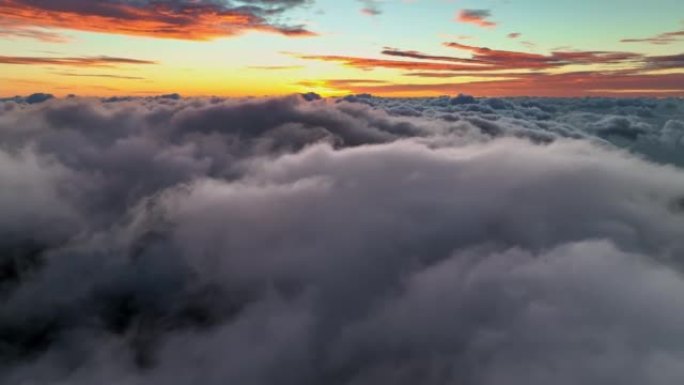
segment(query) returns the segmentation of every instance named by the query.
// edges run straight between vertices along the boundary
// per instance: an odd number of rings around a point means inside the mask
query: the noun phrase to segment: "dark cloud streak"
[[[63,66],[86,67],[113,67],[125,65],[153,65],[158,63],[154,61],[128,58],[104,56],[59,57],[51,57],[47,56],[43,57],[7,56],[0,56],[0,64],[13,65],[52,65]]]
[[[621,42],[626,43],[648,43],[658,45],[666,45],[671,44],[684,39],[684,29],[679,31],[667,32],[655,36],[644,38],[630,38],[622,39]]]

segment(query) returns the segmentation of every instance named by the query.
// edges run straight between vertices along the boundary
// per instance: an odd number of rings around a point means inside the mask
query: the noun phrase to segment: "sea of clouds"
[[[567,99],[446,97],[419,99],[385,99],[363,94],[330,100],[309,94],[275,98],[182,98],[177,95],[141,98],[16,98],[0,101],[0,384],[317,385],[465,385],[678,384],[684,379],[684,99]]]

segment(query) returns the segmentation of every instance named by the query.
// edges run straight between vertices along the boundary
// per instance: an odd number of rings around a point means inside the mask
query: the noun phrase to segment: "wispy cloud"
[[[380,7],[380,2],[377,0],[358,0],[363,4],[363,8],[361,9],[361,13],[362,13],[369,16],[376,16],[382,14],[382,10]]]
[[[644,56],[638,53],[624,52],[589,51],[557,51],[547,55],[515,51],[498,50],[453,42],[443,43],[447,47],[470,52],[471,58],[466,58],[427,54],[416,51],[385,48],[381,53],[385,55],[413,59],[418,59],[413,61],[403,60],[392,60],[339,55],[295,55],[302,59],[336,62],[342,63],[347,66],[363,69],[384,68],[399,69],[409,71],[470,71],[482,72],[508,70],[535,70],[557,68],[572,65],[593,64],[644,63]],[[658,65],[672,65],[676,58],[662,58]]]
[[[501,64],[507,67],[520,68],[539,68],[563,66],[573,64],[601,64],[620,63],[638,61],[644,58],[644,55],[636,53],[630,52],[594,51],[555,51],[548,55],[515,51],[498,50],[489,48],[463,44],[456,42],[448,42],[443,45],[448,47],[471,52],[474,59],[493,65]]]
[[[27,38],[49,43],[65,43],[70,41],[70,38],[62,34],[43,28],[28,26],[7,20],[0,19],[0,38],[8,39],[23,38]]]
[[[70,77],[78,77],[101,78],[106,78],[124,80],[145,80],[146,78],[138,76],[117,75],[113,74],[108,74],[86,73],[81,73],[59,72],[53,73],[56,75]]]
[[[479,65],[457,64],[422,61],[415,61],[393,60],[370,58],[339,55],[296,55],[299,59],[333,62],[341,63],[347,66],[367,70],[378,68],[385,68],[412,71],[418,70],[425,71],[474,71],[487,69]]]
[[[684,30],[675,31],[662,33],[655,36],[648,37],[642,38],[630,38],[622,39],[621,42],[626,43],[648,43],[658,45],[665,45],[673,43],[684,39]]]
[[[456,21],[464,23],[474,24],[480,27],[489,28],[495,27],[498,24],[488,19],[491,17],[491,11],[484,9],[463,9],[457,14]]]
[[[612,96],[616,95],[684,96],[684,74],[657,74],[653,75],[623,74],[608,74],[579,72],[564,74],[496,74],[492,77],[505,77],[509,79],[484,80],[436,83],[396,83],[374,84],[358,82],[354,83],[339,82],[335,80],[328,80],[323,86],[342,90],[352,93],[368,93],[382,95],[410,94],[425,95],[453,94],[461,92],[481,96],[514,96],[529,95],[553,97]],[[473,76],[483,76],[480,74],[467,74]],[[413,75],[425,75],[419,73]]]
[[[677,54],[675,55],[653,56],[646,58],[646,68],[651,70],[664,69],[679,69],[684,68],[684,54]]]
[[[483,63],[480,61],[475,59],[459,58],[449,56],[437,55],[433,55],[422,53],[417,51],[409,50],[401,50],[393,48],[385,47],[381,53],[385,55],[425,60],[431,60],[452,62],[461,63]]]
[[[123,65],[147,65],[158,64],[154,61],[117,57],[101,56],[60,57],[40,57],[18,56],[0,56],[0,64],[21,65],[54,65],[63,66],[86,67],[113,67]]]
[[[298,65],[274,65],[268,66],[248,66],[247,69],[260,70],[274,71],[289,70],[299,70],[305,68],[304,66]]]
[[[366,70],[380,68],[402,71],[404,76],[412,78],[455,79],[449,83],[380,83],[344,83],[328,80],[325,86],[350,92],[387,94],[423,94],[446,93],[458,90],[479,95],[499,95],[503,96],[526,95],[561,96],[606,95],[620,91],[627,94],[663,95],[684,94],[684,74],[652,74],[653,70],[684,68],[684,54],[657,56],[649,56],[635,52],[559,50],[544,54],[516,51],[500,50],[454,42],[445,42],[445,47],[469,53],[470,57],[435,55],[412,50],[404,50],[386,47],[380,52],[384,55],[401,58],[401,60],[338,55],[298,55],[300,59],[338,62],[345,66]],[[602,70],[596,70],[596,66],[601,66]],[[584,66],[587,70],[579,70]]]

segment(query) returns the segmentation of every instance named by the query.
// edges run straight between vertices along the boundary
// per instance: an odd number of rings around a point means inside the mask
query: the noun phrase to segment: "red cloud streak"
[[[487,20],[491,15],[490,10],[470,9],[464,9],[459,12],[456,18],[456,21],[473,24],[485,28],[491,28],[497,26],[494,22]]]
[[[482,81],[459,83],[397,84],[373,84],[360,81],[353,83],[347,83],[331,80],[326,84],[332,88],[337,88],[353,93],[369,93],[389,96],[399,94],[430,95],[464,93],[480,96],[499,97],[522,96],[563,97],[608,96],[614,97],[618,96],[647,96],[662,97],[673,96],[684,97],[684,74],[642,75],[609,75],[578,73],[557,75],[527,76],[506,80]]]

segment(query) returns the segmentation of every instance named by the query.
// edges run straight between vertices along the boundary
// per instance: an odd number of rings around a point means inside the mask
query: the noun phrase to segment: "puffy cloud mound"
[[[35,105],[19,97],[0,103],[0,382],[67,384],[511,384],[672,384],[684,381],[684,259],[683,101],[676,99],[476,99],[472,98],[386,99],[365,95],[334,100],[305,95],[262,99],[188,99],[180,97],[48,100]]]

